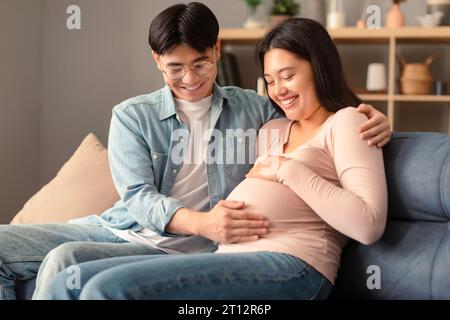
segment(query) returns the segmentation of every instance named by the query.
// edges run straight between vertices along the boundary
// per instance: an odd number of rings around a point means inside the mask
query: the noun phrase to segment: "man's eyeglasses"
[[[205,60],[205,61],[196,62],[191,66],[170,66],[166,68],[162,69],[162,71],[169,79],[174,80],[180,80],[185,76],[187,72],[187,68],[189,68],[198,76],[205,76],[209,74],[215,65],[216,61],[209,61]]]

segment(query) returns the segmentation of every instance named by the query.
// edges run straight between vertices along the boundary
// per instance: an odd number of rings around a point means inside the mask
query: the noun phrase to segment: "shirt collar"
[[[160,121],[164,120],[172,116],[176,116],[175,101],[170,87],[167,84],[162,90],[162,104],[160,114]],[[227,93],[216,83],[214,83],[213,90],[212,109],[220,108],[224,105],[223,101],[228,99]]]

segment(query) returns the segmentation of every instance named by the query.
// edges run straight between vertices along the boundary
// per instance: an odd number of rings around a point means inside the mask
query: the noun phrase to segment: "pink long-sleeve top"
[[[231,244],[220,244],[217,253],[272,251],[289,254],[298,257],[316,269],[334,284],[340,262],[341,252],[349,237],[365,244],[370,244],[378,240],[384,231],[387,213],[387,190],[382,151],[375,147],[370,147],[358,135],[357,128],[368,119],[354,108],[349,107],[340,110],[327,119],[313,137],[291,152],[283,154],[283,146],[288,140],[293,121],[286,119],[278,119],[268,122],[259,133],[269,133],[267,141],[258,153],[257,162],[267,155],[283,155],[289,158],[276,169],[277,182],[252,178],[247,178],[234,189],[227,199],[232,200],[245,201],[249,210],[265,215],[270,223],[269,232],[257,241]]]

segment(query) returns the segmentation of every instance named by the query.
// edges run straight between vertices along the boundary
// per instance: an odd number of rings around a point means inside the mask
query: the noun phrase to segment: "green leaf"
[[[293,0],[273,0],[273,5],[271,9],[271,14],[274,15],[285,15],[296,16],[299,12],[300,4],[297,3]]]

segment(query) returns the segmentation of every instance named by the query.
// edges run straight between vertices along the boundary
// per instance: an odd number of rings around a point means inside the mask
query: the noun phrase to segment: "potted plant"
[[[256,15],[256,11],[258,7],[262,2],[262,0],[244,0],[247,6],[247,17],[245,22],[244,23],[244,27],[247,28],[259,28],[263,27],[263,23],[258,19]]]
[[[274,26],[285,20],[286,20],[295,16],[299,13],[300,5],[293,0],[273,0],[272,6],[270,10],[270,17],[271,25]]]

